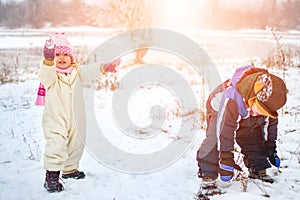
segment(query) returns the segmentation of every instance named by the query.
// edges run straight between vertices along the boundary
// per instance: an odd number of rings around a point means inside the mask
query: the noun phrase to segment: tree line
[[[220,0],[206,0],[206,5],[204,9],[204,13],[208,16],[207,23],[210,28],[240,29],[250,28],[259,29],[265,29],[266,26],[276,27],[283,30],[288,29],[300,29],[300,1],[298,0],[271,0],[253,1],[257,4],[255,6],[250,8],[242,7],[240,8],[232,6],[233,7],[224,7]],[[209,13],[213,13],[213,14],[209,16]]]
[[[159,24],[159,19],[155,18],[157,5],[159,7],[159,2],[151,5],[152,0],[104,0],[93,4],[89,4],[82,0],[71,0],[62,2],[58,0],[24,0],[20,2],[12,1],[5,3],[0,3],[0,26],[10,28],[19,28],[23,27],[36,28],[41,28],[48,24],[50,26],[78,26],[109,27],[117,27],[137,28],[148,27],[154,24]],[[223,6],[221,0],[206,0],[202,7],[196,8],[200,18],[205,18],[205,22],[200,22],[196,24],[196,28],[227,29],[246,29],[248,28],[263,29],[267,26],[275,26],[279,29],[300,29],[300,1],[296,0],[287,0],[283,1],[275,0],[269,0],[261,1],[255,9],[242,9],[235,7]]]

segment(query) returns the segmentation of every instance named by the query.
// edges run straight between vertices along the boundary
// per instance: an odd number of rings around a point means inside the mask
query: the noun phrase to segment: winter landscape
[[[45,175],[43,167],[43,155],[45,144],[41,122],[44,107],[34,105],[39,82],[37,73],[42,56],[42,48],[49,35],[55,32],[65,32],[75,49],[76,59],[83,64],[95,61],[94,50],[103,43],[123,32],[120,28],[103,28],[88,26],[64,26],[36,28],[9,28],[3,25],[0,29],[0,187],[0,200],[48,200],[52,199],[65,200],[89,199],[94,200],[193,200],[199,188],[201,181],[197,176],[198,167],[195,157],[198,149],[205,136],[204,106],[209,90],[205,78],[190,62],[176,53],[155,48],[148,50],[140,64],[135,59],[136,51],[123,52],[121,56],[122,62],[115,75],[111,74],[85,86],[86,108],[91,108],[93,113],[87,111],[88,117],[95,114],[97,124],[92,124],[102,130],[107,141],[119,150],[133,154],[146,155],[163,149],[173,142],[186,143],[178,134],[181,124],[195,113],[200,113],[200,120],[193,125],[192,141],[186,144],[187,148],[176,157],[166,164],[151,170],[137,173],[112,167],[101,161],[88,142],[79,168],[87,174],[84,180],[59,180],[65,185],[65,191],[58,193],[48,193],[43,186]],[[230,78],[236,67],[252,64],[259,67],[266,67],[273,73],[284,79],[289,90],[287,104],[279,111],[278,154],[281,159],[281,168],[268,168],[268,173],[276,179],[273,184],[247,179],[247,168],[243,168],[243,173],[227,184],[218,179],[217,183],[224,193],[209,198],[213,200],[221,199],[227,200],[240,199],[259,200],[270,199],[274,200],[299,199],[300,185],[300,92],[298,84],[300,72],[300,30],[288,29],[279,31],[272,28],[260,29],[218,30],[194,28],[176,28],[172,27],[167,29],[184,36],[199,45],[208,54],[223,81]],[[160,82],[144,83],[130,91],[127,111],[135,129],[129,130],[135,133],[137,137],[124,134],[116,120],[121,113],[115,112],[113,100],[118,92],[128,91],[121,81],[127,74],[150,64],[165,66],[170,70],[176,72],[189,86],[196,98],[198,104],[188,113],[182,113],[177,93],[179,89],[174,91],[170,89],[177,84],[179,79],[169,80],[170,87],[161,87]],[[157,107],[163,108],[165,122],[158,127],[152,127],[154,118],[163,116],[155,113]],[[123,161],[107,150],[106,154],[111,155],[111,160],[122,165]],[[158,162],[163,158],[158,157],[143,163],[144,167]],[[87,129],[87,137],[95,134],[90,125]],[[141,164],[133,161],[132,166]],[[92,90],[93,97],[87,95]],[[135,77],[132,82],[139,78]]]
[[[41,125],[41,119],[43,107],[34,106],[38,84],[37,73],[41,48],[46,35],[53,30],[30,30],[26,32],[1,30],[1,55],[2,63],[14,65],[17,57],[22,73],[14,74],[19,76],[17,81],[1,84],[1,133],[0,137],[1,159],[1,182],[0,199],[123,199],[192,199],[197,191],[200,183],[197,177],[197,165],[195,159],[195,154],[205,134],[204,130],[199,128],[195,136],[195,140],[190,147],[175,163],[153,173],[135,174],[117,171],[101,164],[87,150],[82,158],[81,168],[87,173],[87,179],[78,181],[66,180],[66,188],[64,192],[56,194],[50,194],[42,187],[44,178],[43,157],[44,140]],[[210,199],[266,199],[268,195],[270,199],[297,199],[300,188],[299,177],[300,170],[299,163],[299,90],[297,84],[299,73],[299,67],[289,67],[284,78],[289,88],[288,102],[280,114],[279,137],[279,154],[282,159],[282,165],[280,170],[273,168],[268,171],[275,176],[276,183],[271,184],[248,180],[246,192],[244,191],[241,182],[236,180],[228,184],[218,181],[225,193],[225,194],[214,196]],[[254,55],[253,49],[247,51],[243,49],[245,56],[235,54],[227,55],[227,59],[222,57],[223,52],[219,54],[209,47],[217,44],[213,42],[221,37],[231,45],[229,38],[250,40],[249,44],[254,45],[264,42],[268,43],[269,35],[259,31],[249,31],[233,32],[217,31],[208,33],[200,32],[188,32],[197,40],[205,39],[204,47],[208,53],[212,52],[212,57],[223,79],[230,77],[235,67],[255,62],[259,63],[259,57]],[[129,107],[129,113],[134,121],[140,125],[148,125],[148,114],[145,114],[153,104],[161,105],[170,111],[169,123],[176,122],[175,112],[176,104],[171,95],[156,87],[141,89],[132,99],[134,106]],[[96,97],[101,99],[95,107],[97,113],[101,114],[101,129],[113,132],[119,132],[112,117],[111,100],[114,91],[104,88],[96,91]],[[162,59],[157,52],[150,52],[144,59],[146,63],[155,61],[180,71],[186,77],[198,96],[201,97],[201,77],[197,74],[193,74],[193,68],[185,69],[180,68],[180,62],[169,60],[165,54]],[[98,37],[84,36],[85,40],[78,36],[70,37],[71,41],[77,46],[93,46],[90,44],[99,44],[114,30],[98,30],[102,35]],[[126,140],[118,141],[117,136],[115,144],[129,151],[137,151],[139,147]],[[285,33],[286,42],[298,45],[300,33]],[[158,134],[165,134],[169,140],[173,140],[176,135],[176,129],[171,129],[166,132],[162,132]],[[130,72],[132,67],[120,67],[117,77]],[[80,27],[67,29],[71,34],[87,28]],[[123,58],[123,65],[132,61],[132,56],[128,55]],[[275,73],[282,77],[282,70],[270,69]],[[33,50],[37,51],[34,55],[30,54]],[[169,141],[165,138],[161,143]],[[267,52],[259,51],[260,55]],[[152,97],[145,99],[144,95]],[[241,37],[247,34],[247,38]],[[270,43],[270,48],[274,44]]]

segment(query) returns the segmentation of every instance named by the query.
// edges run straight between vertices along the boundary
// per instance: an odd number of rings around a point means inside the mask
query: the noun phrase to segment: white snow
[[[38,199],[45,200],[49,199],[74,200],[80,199],[101,200],[192,200],[197,192],[201,181],[197,177],[197,163],[195,159],[196,152],[205,136],[205,130],[198,130],[193,142],[188,150],[174,163],[152,173],[134,174],[117,171],[99,163],[92,153],[86,150],[81,161],[80,167],[86,174],[86,178],[82,180],[63,180],[65,191],[58,193],[48,193],[43,187],[45,171],[43,167],[44,138],[41,123],[43,107],[34,106],[38,84],[36,74],[24,74],[26,82],[0,84],[0,200],[34,200]],[[300,91],[297,83],[300,72],[299,68],[289,68],[286,77],[286,81],[289,91],[287,104],[284,108],[285,114],[280,113],[279,122],[278,153],[282,160],[280,171],[274,167],[267,171],[274,176],[275,183],[271,184],[248,180],[247,191],[243,193],[241,182],[235,181],[228,183],[218,182],[225,194],[213,196],[214,200],[220,199],[225,200],[241,199],[254,200],[274,199],[278,200],[297,199],[300,191],[300,121],[299,117],[300,113]],[[168,111],[167,120],[164,128],[168,133],[158,133],[158,137],[140,140],[133,139],[123,134],[116,125],[112,115],[111,100],[113,91],[100,90],[96,92],[95,112],[99,114],[98,120],[111,143],[125,151],[144,154],[164,148],[176,135],[181,119],[173,114],[172,108],[178,106],[176,98],[166,89],[155,86],[148,88],[142,87],[133,94],[130,101],[128,111],[135,124],[146,128],[151,122],[149,115],[150,108],[154,105],[160,105]],[[29,34],[25,36],[17,32],[16,34],[1,30],[0,35],[0,50],[29,48],[32,46],[41,47],[46,36],[50,30],[40,30],[42,35]],[[251,50],[250,54],[243,57],[230,56],[216,61],[218,68],[223,79],[230,77],[236,66],[249,64],[249,60],[253,60]],[[77,45],[96,46],[109,37],[110,30],[100,36],[81,36],[74,34],[70,40]],[[180,67],[176,69],[190,82],[196,94],[200,97],[201,80],[192,71]],[[208,53],[212,53],[211,41],[203,40],[204,35],[192,33],[196,41],[205,42]],[[245,30],[241,33],[248,38],[257,33]],[[177,63],[166,58],[162,61],[171,66]],[[126,74],[130,69],[122,69],[117,73]],[[222,33],[218,35],[209,35],[213,38],[217,37],[218,43]],[[299,32],[293,32],[293,40],[295,35],[299,38]],[[281,76],[281,71],[274,70],[274,72]],[[294,40],[295,45],[299,45],[298,40]],[[271,198],[263,197],[267,193]],[[213,53],[213,59],[218,57]],[[235,38],[235,32],[231,37]],[[233,33],[228,32],[224,35]]]

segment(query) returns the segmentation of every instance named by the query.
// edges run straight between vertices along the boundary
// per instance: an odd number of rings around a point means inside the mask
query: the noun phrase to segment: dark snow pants
[[[263,129],[265,122],[266,117],[263,116],[253,117],[252,116],[247,118],[240,121],[239,126],[240,127],[236,132],[236,141],[241,148],[241,151],[244,156],[244,162],[246,167],[250,169],[248,171],[257,172],[260,170],[269,168],[271,166],[267,158],[265,146],[264,145],[265,141],[263,135]],[[222,92],[222,87],[219,86],[216,90],[212,92],[206,103],[207,114],[206,117],[207,122],[206,137],[203,141],[197,153],[196,157],[199,169],[198,173],[198,177],[202,177],[207,176],[215,179],[218,177],[219,169],[219,153],[217,149],[217,145],[216,126],[218,114],[211,106],[211,100],[217,93]]]
[[[261,128],[264,122],[264,117],[263,116],[259,117],[250,117],[241,121],[240,124],[240,129],[236,133],[236,140],[237,144],[241,147],[241,152],[244,156],[244,164],[250,171],[255,173],[261,170],[269,168],[271,166],[267,158],[265,146],[265,141],[263,137]],[[201,177],[208,176],[215,179],[219,176],[218,175],[219,153],[217,149],[216,124],[217,116],[217,112],[213,111],[213,109],[208,109],[207,117],[207,121],[206,138],[202,143],[197,153],[197,160],[199,169],[198,176]]]
[[[267,156],[265,146],[265,141],[263,137],[263,132],[262,128],[265,122],[265,118],[264,116],[260,116],[258,117],[250,117],[246,119],[241,120],[240,124],[240,128],[236,133],[236,140],[237,144],[241,147],[241,152],[244,156],[244,162],[247,168],[249,168],[249,171],[256,172],[271,167],[271,166],[267,158]]]

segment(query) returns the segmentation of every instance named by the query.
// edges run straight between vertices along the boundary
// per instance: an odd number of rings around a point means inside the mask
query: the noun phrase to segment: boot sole
[[[64,187],[63,186],[59,186],[59,187],[54,189],[48,188],[46,184],[44,184],[44,188],[50,193],[60,192],[64,190]]]
[[[62,178],[65,179],[76,179],[76,180],[80,179],[84,179],[86,177],[84,176],[76,177],[66,176],[62,175]]]
[[[268,179],[264,179],[260,177],[255,175],[256,176],[248,176],[248,178],[253,179],[261,180],[261,181],[269,183],[274,183],[274,180],[272,179],[266,180]]]

